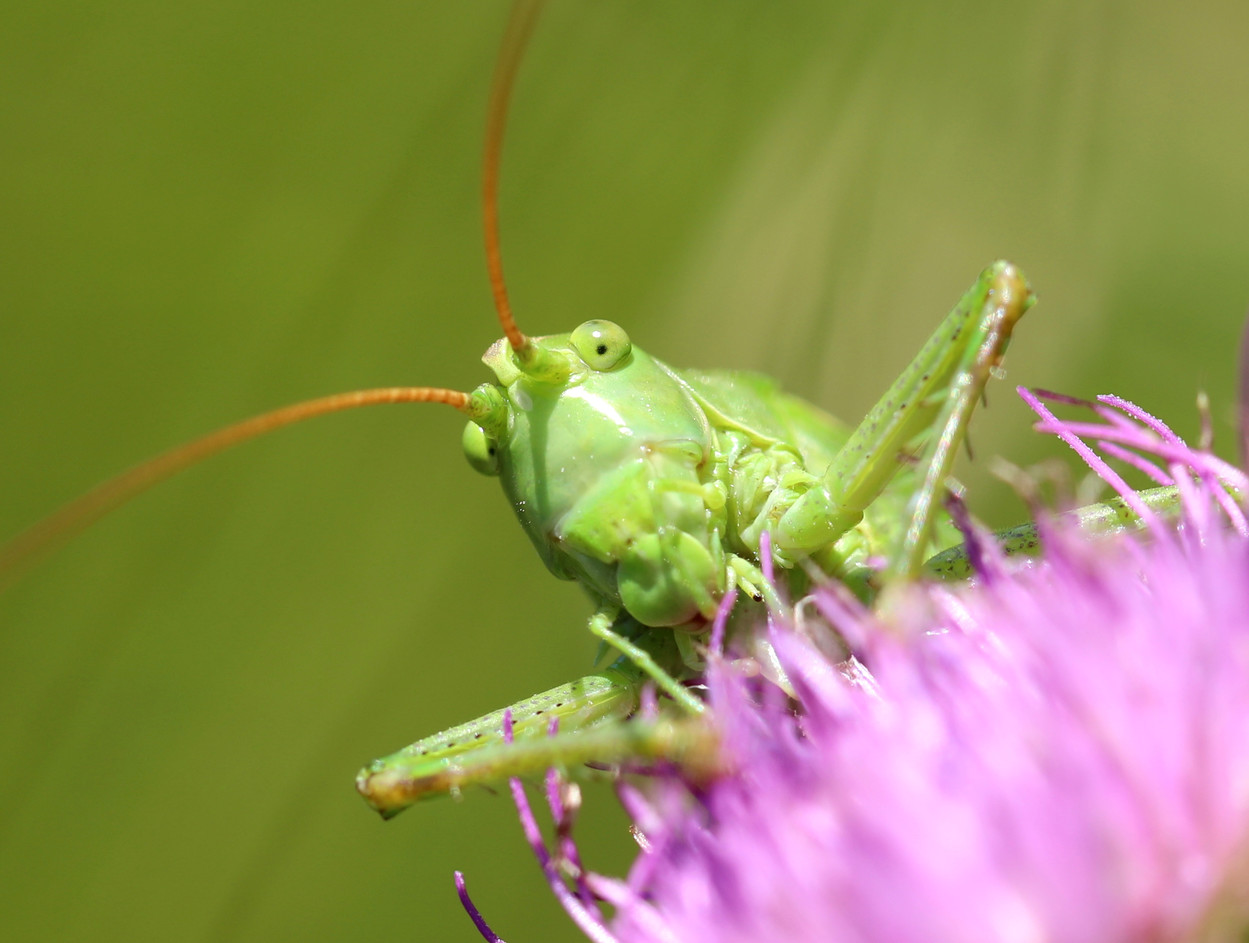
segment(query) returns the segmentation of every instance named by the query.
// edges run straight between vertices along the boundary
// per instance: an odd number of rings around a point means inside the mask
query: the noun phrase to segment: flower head
[[[646,840],[627,880],[581,873],[577,888],[617,907],[611,926],[594,908],[593,938],[624,941],[976,941],[1102,943],[1121,941],[1243,938],[1249,915],[1244,882],[1249,844],[1249,526],[1230,492],[1249,494],[1244,474],[1185,444],[1160,422],[1118,399],[1101,400],[1090,423],[1060,422],[1033,396],[1044,428],[1076,444],[1144,522],[1150,539],[1089,540],[1069,519],[1041,522],[1046,554],[1035,563],[1006,558],[991,545],[976,547],[982,574],[970,585],[904,586],[873,613],[831,585],[816,590],[814,605],[852,646],[851,660],[831,662],[814,626],[781,619],[768,631],[800,707],[774,687],[748,679],[729,661],[712,662],[706,682],[729,774],[695,790],[673,775],[642,792],[622,787],[621,796]],[[1167,502],[1137,500],[1086,444],[1088,438],[1110,456],[1150,467],[1153,478],[1176,489],[1179,526],[1156,513]]]
[[[1095,424],[1060,423],[1043,408],[1045,429],[1098,438],[1116,456],[1133,447],[1161,456],[1168,466],[1155,470],[1184,491],[1185,522],[1178,531],[1154,519],[1152,541],[1092,542],[1059,520],[1047,527],[1045,561],[1021,568],[989,551],[987,566],[998,576],[964,589],[921,587],[888,605],[887,625],[828,586],[816,593],[816,603],[855,645],[856,659],[834,667],[798,631],[776,631],[774,641],[803,707],[797,719],[778,701],[753,698],[728,665],[710,677],[715,706],[736,771],[676,815],[662,816],[630,883],[633,896],[613,926],[617,939],[1087,941],[1190,939],[1219,928],[1234,897],[1249,838],[1249,549],[1238,507],[1227,507],[1235,531],[1214,518],[1228,496],[1222,480],[1244,489],[1244,476],[1185,446],[1164,426],[1125,403],[1106,401]]]

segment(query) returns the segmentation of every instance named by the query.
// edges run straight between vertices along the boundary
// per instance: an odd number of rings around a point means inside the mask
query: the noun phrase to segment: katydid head
[[[522,336],[524,344],[520,350],[505,336],[489,348],[482,359],[496,374],[497,384],[483,384],[477,392],[484,399],[489,396],[496,405],[495,412],[472,420],[465,427],[462,442],[466,457],[473,468],[484,475],[500,475],[499,438],[506,435],[511,424],[507,419],[509,406],[522,408],[533,400],[526,389],[531,385],[569,388],[579,385],[589,371],[605,372],[626,365],[631,356],[632,345],[624,330],[611,321],[593,320],[584,323],[571,334],[533,339]],[[514,400],[507,395],[510,390],[516,391]]]
[[[705,555],[697,548],[657,543],[657,534],[670,526],[673,535],[705,532],[708,523],[697,472],[709,460],[714,440],[705,415],[689,389],[669,368],[632,344],[626,332],[613,322],[592,319],[570,333],[525,339],[529,350],[522,356],[505,337],[490,347],[483,358],[497,379],[474,390],[472,401],[491,408],[471,418],[462,437],[466,456],[476,471],[498,476],[522,526],[547,566],[556,575],[581,582],[599,599],[622,602],[644,625],[676,624],[688,620],[706,608],[703,597],[719,584],[700,562],[696,605],[683,585],[652,586],[673,563],[666,558],[692,552],[701,561]]]

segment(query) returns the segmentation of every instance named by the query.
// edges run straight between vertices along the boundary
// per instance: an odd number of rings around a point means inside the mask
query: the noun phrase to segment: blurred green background
[[[1011,349],[1008,379],[1078,394],[1118,391],[1194,434],[1196,390],[1209,390],[1223,450],[1230,452],[1235,349],[1249,292],[1248,8],[1241,4],[1060,2],[905,5],[717,0],[580,4],[553,0],[528,52],[512,113],[501,188],[505,259],[518,318],[530,333],[566,330],[590,315],[619,320],[642,346],[674,364],[760,368],[847,419],[860,416],[985,263],[1005,255],[1026,269],[1042,298]],[[584,672],[594,650],[581,628],[587,601],[543,572],[493,482],[475,477],[459,455],[460,418],[446,409],[408,407],[336,416],[239,449],[147,494],[44,562],[0,601],[0,938],[7,940],[477,939],[455,898],[450,872],[461,868],[494,927],[511,941],[577,939],[546,893],[505,798],[476,793],[379,822],[352,792],[356,767],[413,739]],[[10,534],[117,470],[214,427],[290,401],[360,386],[424,383],[470,388],[486,376],[477,358],[496,333],[480,248],[478,179],[485,106],[506,3],[70,3],[11,0],[0,42],[0,534]],[[974,426],[975,451],[1027,464],[1062,450],[1028,432],[1029,417],[1004,382]],[[630,845],[609,790],[594,788],[581,832],[592,866],[620,873]],[[970,470],[973,505],[997,524],[1022,515],[1005,490]]]

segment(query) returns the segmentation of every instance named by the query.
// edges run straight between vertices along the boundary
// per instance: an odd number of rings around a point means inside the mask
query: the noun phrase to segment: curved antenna
[[[541,0],[517,0],[512,9],[493,77],[485,140],[482,190],[483,200],[483,219],[487,265],[492,292],[501,327],[513,350],[523,357],[531,347],[529,340],[517,326],[508,299],[501,258],[498,213],[498,188],[500,161],[508,106],[515,79],[524,50],[541,8]]]
[[[348,392],[296,403],[231,425],[156,456],[104,482],[30,527],[0,549],[0,591],[7,587],[27,564],[80,532],[111,510],[161,481],[210,456],[279,428],[314,417],[365,406],[426,402],[444,403],[471,414],[470,394],[448,389],[424,387],[393,387]]]

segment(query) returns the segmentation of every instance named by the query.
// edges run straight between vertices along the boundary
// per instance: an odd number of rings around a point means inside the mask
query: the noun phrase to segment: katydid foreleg
[[[538,776],[550,766],[569,768],[592,762],[611,764],[634,758],[665,757],[665,743],[681,751],[710,750],[708,733],[700,741],[692,725],[705,706],[671,678],[683,668],[682,656],[671,629],[645,629],[626,617],[613,625],[606,612],[591,617],[591,631],[604,640],[606,649],[627,651],[609,667],[423,739],[365,766],[356,777],[357,789],[372,807],[388,818],[422,799],[459,794],[468,786],[494,786],[513,776]],[[624,723],[639,708],[643,685],[659,677],[661,689],[687,708],[692,719],[655,724],[636,718]],[[512,742],[504,742],[504,717],[510,717]],[[547,735],[552,721],[558,723],[558,734]]]
[[[366,766],[357,776],[357,789],[372,807],[388,818],[422,798],[458,793],[466,785],[489,785],[515,775],[538,774],[554,762],[548,746],[539,765],[531,768],[529,756],[516,750],[521,740],[544,739],[552,719],[573,730],[591,728],[608,720],[625,718],[637,708],[641,674],[631,663],[623,661],[618,665],[533,696],[506,708],[430,736]],[[503,744],[502,733],[505,714],[510,715],[515,744]]]

